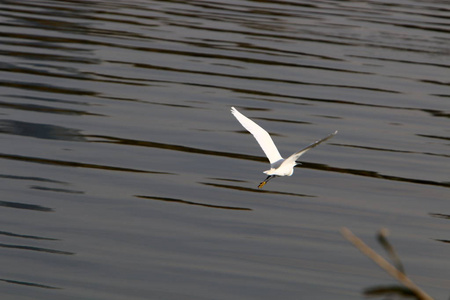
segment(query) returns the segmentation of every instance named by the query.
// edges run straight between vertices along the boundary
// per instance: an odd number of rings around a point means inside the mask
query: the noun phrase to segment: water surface
[[[339,228],[346,226],[382,253],[373,236],[380,227],[389,227],[392,241],[413,281],[438,300],[449,296],[449,119],[449,7],[446,1],[380,1],[358,2],[324,1],[145,1],[3,1],[0,5],[1,32],[0,157],[2,185],[0,243],[2,272],[0,284],[5,299],[360,299],[363,288],[394,282],[339,235]],[[292,177],[272,179],[261,191],[256,188],[269,165],[257,143],[230,114],[232,105],[267,129],[285,157],[338,129],[340,134],[306,154]]]

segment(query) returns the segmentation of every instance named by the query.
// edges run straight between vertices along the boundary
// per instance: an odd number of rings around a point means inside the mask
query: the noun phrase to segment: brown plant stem
[[[341,234],[359,250],[365,255],[375,262],[379,266],[387,272],[391,276],[397,280],[412,291],[420,300],[432,300],[434,299],[421,289],[411,280],[402,272],[396,268],[392,265],[355,235],[347,228],[343,227],[341,230]]]

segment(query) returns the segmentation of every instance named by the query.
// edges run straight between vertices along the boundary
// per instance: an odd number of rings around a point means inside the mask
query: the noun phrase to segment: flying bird
[[[268,175],[266,179],[259,184],[258,188],[262,188],[268,181],[275,177],[284,176],[291,176],[294,171],[294,167],[300,163],[296,161],[304,153],[336,135],[338,131],[336,131],[328,136],[313,143],[285,159],[281,156],[269,133],[253,121],[246,117],[235,108],[231,106],[231,112],[234,116],[241,124],[242,126],[252,134],[262,149],[269,160],[270,164],[270,169],[263,172]]]

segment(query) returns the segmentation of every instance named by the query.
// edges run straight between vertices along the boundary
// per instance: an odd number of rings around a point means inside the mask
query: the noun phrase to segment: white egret
[[[248,130],[255,138],[269,160],[270,164],[270,169],[263,172],[268,175],[264,181],[259,184],[258,188],[261,188],[271,179],[278,176],[291,176],[294,171],[294,167],[300,163],[296,161],[301,155],[337,134],[337,131],[320,140],[316,141],[308,146],[290,156],[286,160],[282,157],[268,132],[251,120],[245,116],[232,106],[231,108],[231,112],[244,128]]]

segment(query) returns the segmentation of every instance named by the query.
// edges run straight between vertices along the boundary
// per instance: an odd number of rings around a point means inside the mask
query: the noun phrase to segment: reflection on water
[[[83,141],[84,139],[79,133],[79,131],[74,129],[66,128],[59,126],[33,123],[10,120],[0,120],[0,133],[19,135],[23,136],[27,136],[44,139],[68,140],[75,141]]]
[[[115,143],[123,145],[128,145],[144,147],[151,147],[175,151],[180,151],[190,153],[196,153],[204,155],[210,155],[257,161],[266,162],[266,158],[262,156],[254,156],[235,153],[230,153],[183,146],[182,145],[166,144],[154,142],[133,140],[103,136],[92,135],[87,138],[100,138],[100,140],[91,140],[92,142],[109,143]],[[366,170],[362,170],[343,168],[334,167],[322,164],[303,162],[300,168],[306,168],[331,172],[347,173],[348,174],[375,178],[380,179],[418,183],[416,184],[422,184],[435,185],[445,187],[450,187],[450,182],[440,182],[395,176],[381,174],[377,172]],[[349,147],[360,148],[369,150],[395,152],[398,153],[418,153],[413,151],[403,151],[391,149],[386,149],[371,147],[352,145],[335,144],[331,143],[330,145],[336,145],[342,147]],[[429,155],[440,156],[445,158],[450,156],[434,153],[419,153],[425,155]],[[228,187],[233,188],[232,186],[218,184],[217,187]],[[258,192],[265,192],[265,191],[250,189]],[[282,194],[289,194],[291,193],[275,192]],[[251,190],[242,188],[238,188],[242,190]]]
[[[202,184],[219,188],[224,188],[234,190],[244,191],[248,192],[263,193],[269,194],[284,195],[300,197],[315,197],[315,196],[303,194],[295,193],[291,193],[278,191],[262,190],[257,188],[257,185],[254,185],[254,188],[251,188],[233,185],[219,184],[215,183],[203,182],[199,182]]]
[[[66,189],[54,188],[45,187],[41,186],[31,186],[28,188],[32,189],[48,191],[58,192],[65,193],[79,194],[83,194],[85,192],[81,191],[78,191]]]
[[[50,212],[54,210],[50,208],[38,205],[28,204],[24,203],[20,203],[7,201],[0,201],[0,206],[11,208],[21,209],[38,211],[45,212]]]
[[[12,280],[4,279],[0,278],[0,281],[7,283],[12,284],[22,285],[28,287],[42,288],[47,289],[59,289],[61,288],[51,286],[34,283],[21,281]]]
[[[441,218],[445,219],[450,220],[450,215],[446,214],[434,213],[430,213],[430,216],[437,218]],[[438,241],[444,243],[450,243],[450,239],[440,239],[434,238],[435,241]]]
[[[417,184],[434,185],[442,187],[449,188],[450,186],[450,182],[438,182],[429,180],[425,180],[410,178],[381,174],[377,172],[365,170],[349,169],[343,169],[334,167],[326,166],[320,164],[306,163],[302,163],[302,167],[309,168],[327,170],[327,171],[344,173],[348,174],[374,178],[381,179],[397,181],[405,182],[409,182]]]
[[[56,254],[71,255],[75,254],[75,253],[63,251],[52,249],[36,247],[19,245],[5,244],[1,244],[0,242],[0,247],[5,248],[9,248],[23,250],[34,251],[47,253]]]
[[[58,239],[43,237],[38,236],[24,235],[16,234],[9,232],[4,232],[0,231],[0,235],[3,235],[12,237],[16,237],[28,239],[44,240],[48,240],[53,241],[58,240]]]
[[[41,182],[45,182],[63,184],[67,184],[67,182],[64,182],[50,179],[38,177],[19,176],[8,175],[4,174],[0,174],[0,178],[10,179],[17,180],[36,181]]]
[[[126,168],[109,166],[77,162],[73,161],[65,161],[35,157],[24,156],[5,154],[0,154],[0,158],[36,163],[41,164],[46,164],[62,166],[69,167],[88,168],[97,169],[101,169],[115,171],[131,172],[146,173],[169,174],[165,172],[157,172]]]
[[[434,217],[448,219],[450,219],[450,215],[448,215],[437,213],[431,213],[430,215]]]
[[[59,114],[80,115],[97,115],[95,114],[94,114],[83,111],[68,109],[62,109],[60,108],[41,105],[29,104],[25,103],[9,102],[0,102],[0,107],[11,109],[40,112]]]
[[[180,199],[169,198],[165,197],[146,196],[140,195],[135,195],[135,197],[145,199],[157,200],[161,201],[179,203],[191,205],[195,205],[200,206],[212,208],[224,209],[235,210],[247,210],[251,211],[251,209],[250,208],[236,207],[228,206],[224,206],[208,204],[194,202]]]
[[[349,251],[336,231],[345,225],[364,238],[384,225],[400,236],[395,238],[409,266],[418,270],[423,287],[438,299],[448,297],[448,188],[449,94],[448,85],[449,53],[448,6],[446,1],[359,2],[337,1],[293,2],[265,1],[116,1],[112,2],[36,1],[9,1],[1,1],[0,125],[2,181],[0,248],[4,275],[0,281],[4,298],[63,299],[87,298],[106,299],[240,299],[309,298],[360,299],[360,289],[376,280],[371,269]],[[275,142],[289,152],[336,128],[341,134],[328,147],[304,156],[295,176],[275,182],[265,190],[256,189],[268,161],[250,139],[237,130],[228,109],[232,106],[254,111],[254,117],[264,127],[269,122]]]

